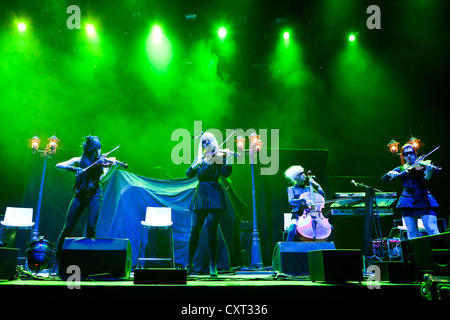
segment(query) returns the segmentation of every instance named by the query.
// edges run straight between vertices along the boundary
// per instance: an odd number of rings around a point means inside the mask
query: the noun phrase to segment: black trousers
[[[74,196],[71,201],[68,208],[63,229],[62,230],[57,241],[56,254],[56,261],[59,261],[63,244],[65,238],[71,235],[76,226],[76,224],[83,212],[87,207],[88,213],[86,231],[86,236],[90,238],[96,238],[96,230],[98,218],[100,213],[103,201],[103,196],[102,191],[100,188],[96,193],[91,195],[79,194]]]

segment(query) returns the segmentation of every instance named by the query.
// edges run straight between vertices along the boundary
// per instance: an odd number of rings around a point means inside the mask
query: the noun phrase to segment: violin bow
[[[101,159],[98,159],[98,160],[94,162],[90,165],[82,170],[78,175],[77,173],[77,176],[83,173],[93,166],[98,163]],[[101,155],[106,157],[105,158],[111,153],[120,147],[120,145],[119,145],[110,151],[104,154]]]
[[[417,158],[409,167],[398,174],[401,175],[408,171],[408,168],[409,168],[421,162],[422,161],[431,154],[440,148],[440,146],[437,146],[437,147],[428,153]]]

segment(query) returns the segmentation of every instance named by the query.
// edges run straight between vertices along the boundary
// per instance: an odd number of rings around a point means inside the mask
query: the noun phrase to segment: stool
[[[407,231],[405,223],[403,217],[400,221],[400,219],[394,220],[394,226],[391,230],[389,236],[391,238],[397,238],[401,240],[407,240]],[[422,236],[427,234],[421,218],[418,218],[418,227],[419,235]],[[398,226],[398,224],[401,220],[402,224]]]
[[[25,265],[27,244],[31,239],[31,232],[34,222],[32,222],[33,216],[33,209],[29,208],[7,207],[5,213],[4,220],[0,222],[2,226],[0,241],[5,243],[6,247],[19,249],[18,258],[18,265]]]
[[[142,227],[140,241],[139,245],[138,262],[137,268],[142,268],[142,262],[163,261],[169,261],[171,269],[175,267],[174,248],[173,231],[171,217],[171,208],[163,207],[147,207],[145,221],[141,221]],[[169,257],[144,257],[140,258],[141,249],[142,245],[142,238],[144,229],[152,230],[164,230],[168,232],[169,238]]]
[[[288,230],[291,224],[292,220],[292,213],[284,213],[283,216],[283,221],[284,227],[282,237],[282,241],[286,241],[288,234]]]

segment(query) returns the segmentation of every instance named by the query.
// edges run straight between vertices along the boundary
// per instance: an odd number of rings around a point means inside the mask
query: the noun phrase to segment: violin
[[[215,149],[214,155],[219,156],[232,156],[236,157],[240,156],[240,154],[230,150],[231,149],[217,149],[216,151]]]
[[[410,173],[413,172],[418,172],[423,173],[429,165],[434,171],[438,172],[442,170],[442,167],[433,165],[431,161],[432,160],[422,160],[424,161],[420,161],[417,163],[409,165],[404,165],[404,170]]]
[[[203,158],[203,162],[210,164],[214,161],[212,160],[211,159],[215,156],[220,157],[229,156],[233,156],[236,158],[241,156],[241,154],[230,150],[231,149],[224,149],[216,148],[215,150],[211,152],[211,153]]]
[[[119,165],[124,168],[126,169],[128,168],[128,164],[125,163],[117,160],[118,159],[112,158],[107,158],[101,159],[100,157],[100,159],[96,161],[95,166],[110,167],[115,164]]]
[[[233,135],[237,130],[236,128],[222,143],[222,144],[215,148],[215,150],[210,153],[210,155],[203,158],[203,161],[207,163],[210,163],[211,158],[215,156],[215,155],[220,156],[234,155],[235,157],[240,156],[239,154],[232,151],[228,149],[220,149]]]
[[[118,148],[120,147],[120,145],[115,148],[109,152],[101,155],[100,158],[87,167],[78,173],[77,172],[77,176],[85,172],[92,167],[96,166],[96,167],[100,166],[105,167],[110,167],[115,164],[117,164],[121,166],[126,169],[128,168],[128,164],[119,161],[114,158],[107,158],[107,156]]]
[[[442,168],[437,166],[432,165],[431,160],[426,160],[424,159],[430,155],[430,154],[434,152],[440,148],[440,146],[438,146],[427,154],[423,155],[418,158],[410,165],[404,165],[404,170],[400,172],[397,176],[401,176],[405,174],[411,173],[413,169],[417,172],[424,172],[427,166],[431,165],[434,171],[438,171],[442,170]]]
[[[322,212],[325,202],[323,196],[318,193],[314,192],[313,185],[315,177],[310,170],[306,175],[309,180],[309,192],[302,193],[299,199],[304,199],[311,205],[304,209],[303,215],[299,217],[296,230],[297,235],[300,239],[308,241],[315,240],[325,240],[331,235],[331,226],[327,219],[323,216]]]

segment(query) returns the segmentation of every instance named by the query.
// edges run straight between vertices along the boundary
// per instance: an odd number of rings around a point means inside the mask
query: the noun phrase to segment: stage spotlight
[[[162,30],[160,26],[156,25],[154,25],[151,32],[151,36],[154,43],[160,43],[162,39]]]
[[[354,34],[350,34],[348,38],[348,39],[350,42],[354,42],[356,40],[356,36]]]
[[[218,36],[220,40],[224,40],[226,37],[228,33],[227,29],[223,26],[219,28],[217,32]]]
[[[95,27],[91,24],[87,24],[86,27],[86,31],[89,36],[94,36],[96,33]]]
[[[287,30],[286,32],[284,32],[283,36],[284,40],[289,40],[290,36],[290,34]]]
[[[18,30],[22,32],[24,32],[26,29],[26,24],[22,22],[18,23]]]
[[[46,240],[42,237],[39,237],[39,239],[31,243],[29,248],[26,252],[27,256],[28,268],[36,273],[46,268],[51,260],[54,252],[54,246],[50,242]]]
[[[173,49],[170,40],[165,32],[163,28],[156,24],[152,26],[145,43],[147,56],[149,60],[152,65],[158,72],[161,71],[167,70],[168,67],[173,57]]]

